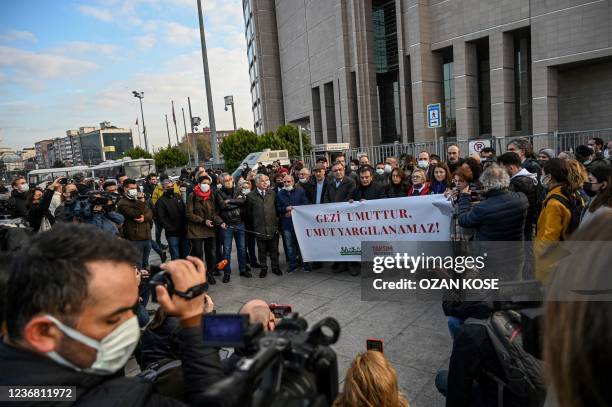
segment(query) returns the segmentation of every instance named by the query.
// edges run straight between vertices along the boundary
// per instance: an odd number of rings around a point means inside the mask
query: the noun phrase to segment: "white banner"
[[[450,228],[452,205],[442,194],[425,196],[371,200],[359,202],[296,206],[292,212],[292,217],[302,256],[305,261],[361,261],[361,241],[450,241]]]

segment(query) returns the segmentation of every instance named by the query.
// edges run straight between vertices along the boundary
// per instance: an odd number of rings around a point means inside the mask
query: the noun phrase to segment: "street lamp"
[[[225,107],[225,111],[229,110],[228,109],[228,106],[231,106],[233,122],[233,127],[235,132],[236,130],[236,120],[235,113],[233,96],[229,95],[224,97]]]
[[[145,149],[148,153],[148,144],[147,133],[144,118],[143,108],[142,104],[142,100],[144,97],[144,93],[143,91],[137,92],[139,91],[132,91],[134,97],[138,98],[140,102],[141,113],[143,128],[143,133],[145,144]]]

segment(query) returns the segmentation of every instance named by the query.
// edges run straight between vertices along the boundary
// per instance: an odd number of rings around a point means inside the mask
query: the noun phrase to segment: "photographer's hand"
[[[164,286],[156,286],[156,292],[158,301],[163,310],[169,314],[177,316],[183,326],[198,326],[200,323],[201,315],[203,311],[202,304],[203,299],[201,295],[188,300],[176,295],[170,297],[167,290]],[[175,260],[161,265],[162,269],[170,274],[176,290],[181,291],[186,291],[190,288],[199,284],[206,282],[206,269],[202,260],[195,257],[188,256],[187,260]]]

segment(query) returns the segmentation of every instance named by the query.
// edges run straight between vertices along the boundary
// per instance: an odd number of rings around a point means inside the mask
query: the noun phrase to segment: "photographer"
[[[54,216],[50,213],[49,208],[52,199],[57,189],[61,188],[60,180],[63,178],[61,176],[51,184],[48,185],[44,192],[38,188],[33,190],[29,198],[27,207],[28,211],[27,220],[30,226],[35,232],[49,230],[55,221]]]
[[[87,201],[81,203],[81,221],[92,225],[99,229],[110,233],[116,236],[120,235],[119,229],[125,220],[124,216],[116,211],[116,205],[113,197],[108,194],[98,193],[91,191],[88,195]]]
[[[77,402],[82,405],[128,405],[133,406],[184,405],[178,401],[160,396],[153,388],[152,384],[138,379],[122,377],[117,373],[123,368],[138,342],[140,334],[133,309],[138,300],[137,288],[138,284],[133,265],[137,257],[135,250],[118,239],[84,225],[65,225],[38,236],[15,257],[8,283],[6,310],[11,317],[7,320],[7,334],[0,346],[0,370],[11,373],[0,376],[0,386],[34,385],[76,386]],[[217,351],[203,347],[201,333],[202,295],[189,300],[176,295],[170,297],[165,287],[159,286],[156,290],[161,308],[178,318],[181,328],[178,335],[187,402],[193,405],[199,404],[199,395],[209,386],[223,378]],[[205,282],[205,266],[197,259],[192,258],[168,263],[162,266],[170,275],[177,290],[183,291]]]

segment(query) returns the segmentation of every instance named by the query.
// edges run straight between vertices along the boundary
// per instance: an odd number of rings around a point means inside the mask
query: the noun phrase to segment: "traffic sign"
[[[469,153],[470,155],[475,154],[479,154],[482,150],[483,148],[487,147],[491,147],[491,140],[489,139],[481,139],[479,140],[475,140],[469,141]]]
[[[441,128],[441,106],[440,102],[435,104],[427,104],[427,128]]]

